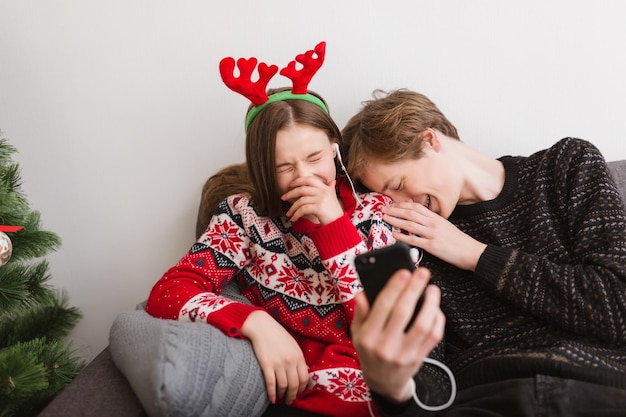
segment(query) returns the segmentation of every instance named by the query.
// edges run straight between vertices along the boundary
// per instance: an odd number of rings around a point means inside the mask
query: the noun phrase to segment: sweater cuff
[[[361,243],[362,240],[356,228],[351,222],[346,213],[332,222],[316,229],[310,232],[309,235],[313,241],[319,253],[322,260],[329,259],[350,249]]]
[[[254,311],[263,310],[262,308],[237,302],[233,302],[219,311],[208,315],[207,323],[217,327],[230,337],[245,338],[240,332],[241,327],[250,314]]]
[[[500,286],[503,279],[503,273],[507,264],[511,258],[514,252],[514,250],[510,248],[505,248],[489,244],[479,259],[474,275],[481,278],[481,280],[489,284],[496,289]]]
[[[411,415],[412,407],[413,400],[408,400],[403,403],[394,403],[390,401],[384,397],[374,392],[371,392],[372,399],[377,409],[381,412],[383,416],[398,416]]]

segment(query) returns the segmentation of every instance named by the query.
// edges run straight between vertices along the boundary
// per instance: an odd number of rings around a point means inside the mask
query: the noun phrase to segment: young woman
[[[626,406],[626,216],[623,203],[602,155],[591,143],[570,137],[527,157],[490,158],[461,142],[455,128],[429,99],[418,93],[402,90],[375,98],[350,120],[343,132],[349,174],[369,189],[390,195],[396,204],[383,208],[386,222],[409,233],[394,233],[395,238],[425,250],[422,264],[432,272],[432,282],[441,288],[441,305],[446,317],[445,340],[431,354],[452,368],[460,388],[455,404],[441,416],[615,416],[623,414]],[[420,369],[423,358],[409,347],[421,341],[408,339],[398,328],[390,329],[388,318],[407,306],[399,299],[401,282],[392,282],[384,291],[385,303],[376,303],[371,310],[359,295],[352,332],[365,378],[383,415],[416,416],[423,412],[410,398],[417,383],[417,396],[447,398],[446,378],[427,368]]]
[[[264,375],[270,401],[290,405],[293,409],[324,416],[370,416],[369,395],[349,333],[349,327],[354,315],[354,296],[362,289],[353,265],[355,255],[393,242],[392,228],[382,220],[381,208],[391,202],[386,196],[373,193],[356,196],[347,177],[339,176],[336,163],[340,131],[330,116],[325,102],[315,93],[284,89],[270,91],[262,103],[253,104],[247,115],[246,154],[247,175],[252,186],[249,192],[231,195],[219,204],[202,235],[185,256],[153,286],[145,310],[154,317],[204,323],[219,329],[229,336],[249,339]],[[234,279],[249,303],[243,303],[221,295],[222,289]],[[425,282],[423,278],[417,280],[415,292],[420,292]],[[439,305],[436,293],[429,302]]]

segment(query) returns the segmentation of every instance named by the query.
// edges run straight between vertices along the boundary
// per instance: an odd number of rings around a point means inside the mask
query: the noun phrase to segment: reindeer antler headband
[[[235,61],[233,57],[227,57],[222,59],[219,66],[222,78],[226,86],[250,100],[253,106],[247,114],[245,124],[246,131],[252,121],[269,103],[286,100],[302,100],[310,102],[318,106],[328,113],[326,105],[317,96],[307,93],[308,85],[314,75],[324,62],[326,42],[320,42],[314,49],[299,55],[285,67],[281,69],[280,74],[292,80],[292,91],[284,91],[267,96],[267,84],[279,69],[276,65],[269,66],[261,61],[258,66],[259,79],[252,83],[252,73],[257,66],[257,59],[253,57],[248,59],[240,58],[235,62],[240,72],[239,77],[234,77]],[[302,64],[302,69],[296,70],[296,62]]]

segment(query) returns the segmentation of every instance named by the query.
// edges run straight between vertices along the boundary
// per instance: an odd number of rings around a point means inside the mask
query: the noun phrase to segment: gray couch
[[[125,378],[115,366],[107,347],[95,359],[38,415],[41,417],[148,417]],[[626,160],[608,162],[616,182],[626,204]]]

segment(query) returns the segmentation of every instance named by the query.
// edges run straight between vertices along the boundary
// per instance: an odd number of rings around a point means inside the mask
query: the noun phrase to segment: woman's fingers
[[[256,356],[263,373],[266,385],[268,397],[271,403],[281,400],[291,403],[303,389],[308,381],[308,369],[301,349],[293,337],[273,318],[264,312],[254,312],[249,315],[242,327],[242,333],[251,340]]]
[[[288,377],[286,372],[284,368],[280,368],[276,374],[276,381],[277,399],[284,399],[289,385],[288,381]]]
[[[298,393],[299,388],[300,384],[298,370],[295,366],[286,369],[287,385],[284,398],[287,405],[290,405],[296,397]]]
[[[308,386],[309,382],[309,370],[307,365],[305,361],[301,361],[297,367],[298,371],[299,382],[298,394],[302,393]]]
[[[277,387],[276,376],[273,371],[268,372],[262,365],[262,370],[264,375],[268,396],[270,403],[275,403],[277,398],[277,394],[276,385]]]

